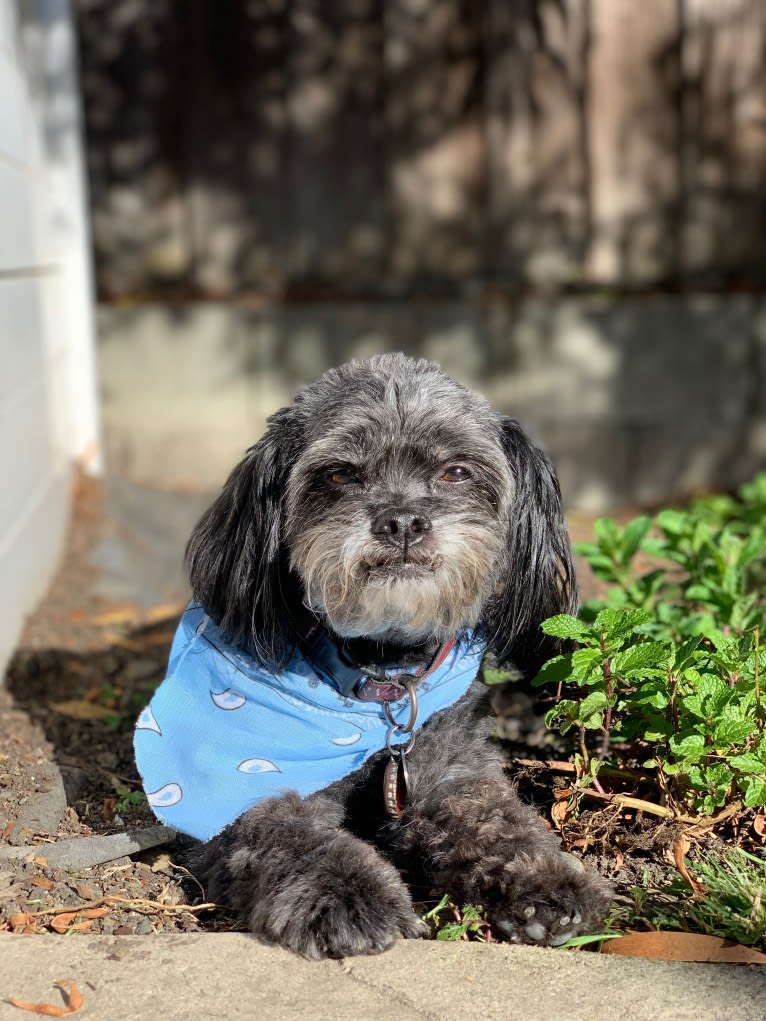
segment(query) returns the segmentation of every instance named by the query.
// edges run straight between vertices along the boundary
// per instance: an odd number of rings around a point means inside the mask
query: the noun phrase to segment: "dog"
[[[137,723],[136,753],[149,801],[160,818],[199,839],[192,866],[211,899],[234,910],[256,936],[312,959],[382,952],[398,937],[419,937],[427,931],[403,879],[463,904],[481,904],[495,932],[513,942],[555,946],[598,925],[610,900],[608,884],[562,851],[536,812],[521,802],[506,772],[502,751],[492,740],[488,693],[478,674],[486,653],[530,677],[559,647],[539,629],[545,617],[577,608],[574,570],[555,470],[516,423],[426,361],[388,353],[330,370],[269,419],[268,430],[239,463],[191,535],[186,556],[194,595],[174,641],[167,678]]]

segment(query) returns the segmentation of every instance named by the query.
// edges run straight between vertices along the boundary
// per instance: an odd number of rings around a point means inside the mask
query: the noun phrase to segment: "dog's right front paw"
[[[414,914],[410,896],[397,871],[369,846],[351,837],[337,837],[305,870],[292,872],[280,887],[254,905],[250,917],[251,929],[263,938],[311,959],[331,958],[380,953],[389,947],[397,937],[414,938],[427,934],[428,926]]]

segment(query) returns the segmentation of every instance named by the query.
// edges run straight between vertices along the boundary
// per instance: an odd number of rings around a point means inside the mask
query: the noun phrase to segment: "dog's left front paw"
[[[594,931],[602,920],[611,898],[611,887],[600,875],[583,870],[579,862],[567,855],[562,854],[557,857],[538,859],[520,858],[506,864],[503,878],[494,898],[489,898],[486,907],[493,923],[511,942],[547,946],[559,946],[575,936]]]

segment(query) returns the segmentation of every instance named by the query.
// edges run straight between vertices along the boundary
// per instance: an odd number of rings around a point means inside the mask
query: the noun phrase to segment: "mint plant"
[[[431,927],[434,937],[441,941],[475,940],[483,943],[492,939],[490,923],[486,920],[481,906],[468,905],[461,908],[454,904],[449,895],[445,894],[435,906],[421,916]]]
[[[696,502],[687,511],[663,510],[653,519],[642,515],[623,528],[607,517],[595,525],[595,542],[575,547],[587,558],[595,574],[610,586],[604,599],[586,602],[578,618],[560,614],[543,623],[545,633],[573,642],[577,648],[544,664],[535,684],[558,684],[562,693],[546,720],[563,734],[573,730],[579,739],[576,760],[582,784],[598,784],[598,773],[605,763],[625,769],[638,760],[643,771],[654,778],[658,796],[672,812],[711,815],[736,799],[748,808],[766,805],[766,707],[763,703],[762,680],[766,671],[766,609],[761,586],[766,577],[766,479],[765,472],[739,491],[738,498],[716,497]]]

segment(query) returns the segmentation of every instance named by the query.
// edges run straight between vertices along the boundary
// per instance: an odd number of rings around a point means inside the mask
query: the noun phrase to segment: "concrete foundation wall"
[[[485,395],[497,408],[516,416],[555,459],[569,507],[598,510],[629,504],[650,504],[682,497],[701,489],[736,486],[766,462],[766,300],[749,296],[530,299],[515,303],[484,296],[472,301],[295,304],[254,309],[224,304],[119,308],[105,305],[99,309],[100,362],[106,451],[109,468],[136,481],[162,485],[217,488],[242,452],[262,434],[267,416],[291,400],[294,391],[332,365],[381,351],[398,350],[438,361],[454,377]]]

